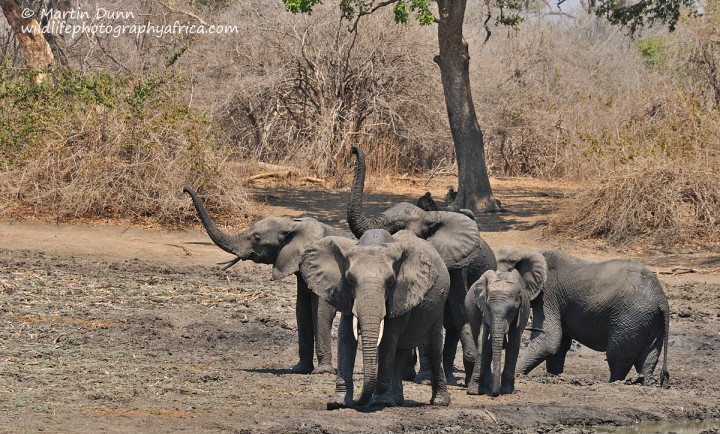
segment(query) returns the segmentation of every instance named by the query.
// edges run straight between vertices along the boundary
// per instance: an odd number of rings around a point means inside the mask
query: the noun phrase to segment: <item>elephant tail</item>
[[[669,378],[670,376],[667,367],[668,361],[667,352],[668,354],[669,331],[669,306],[667,298],[663,297],[663,303],[661,303],[660,308],[664,318],[664,331],[663,354],[663,362],[662,369],[660,373],[660,387],[669,388]]]

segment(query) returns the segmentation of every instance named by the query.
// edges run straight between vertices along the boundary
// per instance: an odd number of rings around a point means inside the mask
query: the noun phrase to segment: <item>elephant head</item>
[[[378,353],[377,348],[382,340],[385,320],[405,315],[422,302],[426,295],[434,286],[439,274],[435,265],[427,250],[418,247],[417,238],[407,231],[401,231],[393,236],[383,230],[368,230],[358,241],[337,237],[326,237],[312,244],[304,253],[300,267],[303,276],[312,291],[345,314],[352,314],[356,337],[360,334],[362,343],[364,379],[363,390],[356,404],[364,405],[370,400],[376,387],[378,376]],[[401,332],[388,328],[386,335]]]
[[[188,193],[191,197],[200,219],[212,241],[219,247],[229,253],[234,254],[236,258],[226,263],[225,270],[241,260],[250,260],[254,262],[273,265],[272,280],[279,280],[289,275],[299,271],[299,263],[301,254],[308,245],[324,236],[324,230],[321,224],[315,220],[308,218],[292,219],[280,217],[267,217],[256,222],[247,229],[236,234],[228,234],[219,229],[207,212],[201,200],[191,188],[185,187],[184,192]]]
[[[466,304],[467,309],[477,309],[481,318],[479,326],[478,339],[484,342],[490,339],[490,347],[492,355],[492,385],[490,389],[491,396],[498,396],[501,391],[501,358],[503,346],[506,338],[519,348],[520,337],[529,317],[531,299],[537,296],[547,277],[547,267],[545,259],[540,253],[529,251],[514,251],[512,267],[508,267],[509,262],[503,263],[505,270],[500,270],[500,259],[498,263],[498,271],[488,270],[474,283],[468,292]],[[502,255],[510,250],[501,247],[499,257],[508,258]],[[514,376],[514,365],[510,372]]]
[[[353,183],[351,189],[351,196],[347,211],[349,227],[356,237],[360,237],[366,231],[372,229],[384,229],[392,234],[402,229],[406,229],[414,233],[417,237],[425,239],[436,249],[449,269],[456,269],[465,267],[472,261],[471,256],[483,242],[474,220],[463,214],[445,211],[425,211],[417,206],[406,202],[396,204],[376,217],[370,218],[365,215],[363,205],[363,196],[365,176],[365,165],[364,154],[362,150],[354,146],[351,152],[357,157],[357,161]]]

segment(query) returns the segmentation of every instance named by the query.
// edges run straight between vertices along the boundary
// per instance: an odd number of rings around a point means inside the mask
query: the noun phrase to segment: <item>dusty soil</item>
[[[539,370],[518,379],[516,394],[495,398],[468,396],[460,385],[451,386],[452,404],[447,409],[429,406],[430,387],[406,382],[406,406],[368,413],[352,410],[326,411],[325,404],[334,387],[333,375],[294,375],[288,370],[296,360],[293,278],[271,283],[269,266],[242,263],[223,273],[215,263],[230,257],[212,245],[198,226],[173,232],[112,226],[64,225],[7,221],[0,223],[0,432],[150,433],[171,432],[522,432],[596,432],[596,426],[632,426],[640,421],[667,421],[720,420],[720,256],[717,251],[685,249],[647,252],[553,238],[541,231],[548,214],[561,203],[567,190],[563,186],[518,180],[497,180],[496,190],[508,212],[479,217],[484,236],[493,248],[505,245],[560,248],[588,258],[633,257],[659,272],[672,308],[669,354],[671,389],[621,383],[607,384],[608,370],[603,355],[574,344],[562,376],[552,377]],[[318,188],[264,185],[255,187],[254,196],[267,202],[262,209],[265,214],[308,215],[341,226],[348,192]],[[413,200],[428,189],[441,198],[448,181],[442,179],[426,184],[420,181],[395,182],[389,195],[382,179],[374,181],[367,198],[369,208],[379,210],[401,200]],[[704,432],[717,432],[720,422],[705,422]]]

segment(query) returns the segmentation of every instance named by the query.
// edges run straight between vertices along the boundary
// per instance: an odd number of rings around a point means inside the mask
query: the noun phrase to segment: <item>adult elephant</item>
[[[326,236],[337,236],[355,239],[350,233],[337,229],[311,218],[292,219],[280,217],[267,217],[256,222],[247,229],[234,235],[228,234],[219,229],[207,212],[201,200],[191,188],[185,186],[184,191],[191,197],[199,217],[212,241],[220,248],[236,256],[233,260],[227,262],[225,269],[244,259],[263,264],[272,264],[272,280],[280,280],[292,274],[296,274],[297,286],[296,310],[299,362],[292,367],[293,373],[329,373],[334,372],[332,365],[331,336],[332,323],[336,313],[336,309],[311,292],[299,271],[300,254],[312,243]],[[318,364],[316,369],[313,363],[313,348],[317,354]]]
[[[518,365],[520,371],[526,375],[545,360],[548,374],[559,374],[563,372],[566,355],[573,339],[592,349],[605,352],[610,371],[610,382],[624,379],[634,365],[641,382],[651,379],[661,352],[664,346],[664,360],[659,382],[662,387],[669,377],[667,369],[667,350],[669,330],[669,311],[668,302],[660,283],[653,273],[639,264],[625,260],[613,260],[597,263],[590,262],[556,250],[545,250],[540,252],[546,260],[548,271],[547,279],[539,296],[532,301],[533,323],[530,343]],[[507,271],[515,267],[517,263],[535,253],[511,248],[498,253],[498,271]]]
[[[400,231],[393,235],[383,230],[368,230],[356,241],[345,238],[328,237],[315,242],[305,252],[299,269],[312,291],[342,312],[338,338],[338,370],[335,395],[327,402],[328,409],[367,405],[394,406],[403,404],[402,362],[413,347],[428,341],[432,378],[432,405],[449,405],[450,398],[441,361],[442,347],[442,313],[449,289],[450,279],[443,261],[432,246],[409,231]],[[362,339],[363,372],[364,378],[362,391],[357,401],[353,403],[353,374],[358,334]]]
[[[521,342],[521,338],[529,317],[531,300],[538,296],[547,276],[547,268],[545,259],[540,253],[532,252],[515,263],[515,267],[510,271],[498,272],[491,270],[485,272],[481,278],[473,284],[467,294],[465,307],[478,348],[478,354],[467,392],[472,395],[485,394],[495,397],[501,394],[514,392],[515,373]],[[505,348],[505,359],[501,369],[501,359],[503,347]],[[503,256],[506,248],[501,248],[497,257]]]
[[[359,238],[366,231],[372,229],[384,229],[391,233],[404,229],[411,230],[417,237],[425,239],[437,250],[448,269],[451,281],[450,293],[448,297],[451,312],[463,350],[463,363],[465,371],[465,383],[468,383],[474,364],[477,349],[473,339],[464,306],[466,292],[469,286],[479,278],[486,270],[494,270],[496,266],[495,256],[490,248],[480,235],[476,222],[464,214],[447,211],[425,211],[412,204],[404,202],[395,205],[375,217],[370,218],[365,215],[363,205],[363,194],[366,168],[364,154],[358,147],[353,147],[352,152],[357,158],[356,166],[347,213],[349,226],[354,235]],[[445,342],[446,360],[454,360],[457,342]],[[451,373],[452,365],[448,365],[445,370]]]

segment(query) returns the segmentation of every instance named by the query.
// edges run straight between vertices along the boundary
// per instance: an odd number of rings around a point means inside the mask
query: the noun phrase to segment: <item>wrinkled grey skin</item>
[[[536,252],[528,252],[528,256],[519,259],[511,271],[497,272],[489,270],[474,284],[468,292],[465,303],[467,313],[478,349],[475,365],[467,391],[470,395],[487,394],[494,397],[500,395],[514,392],[515,373],[520,347],[522,334],[527,323],[530,311],[530,301],[538,295],[547,277],[547,267],[544,257]],[[505,350],[505,359],[501,369],[501,359],[503,346]],[[498,257],[504,254],[505,248],[498,251]]]
[[[449,289],[449,276],[443,261],[430,244],[407,231],[400,231],[393,236],[383,230],[369,230],[357,241],[336,237],[326,237],[312,244],[304,253],[300,267],[303,276],[311,290],[342,312],[338,337],[338,370],[335,393],[328,402],[327,409],[333,409],[369,405],[385,407],[402,405],[404,401],[402,379],[403,362],[413,348],[424,341],[429,341],[429,356],[432,374],[432,405],[449,405],[450,399],[441,362],[442,346],[442,313]],[[352,318],[357,318],[363,361],[363,388],[358,400],[353,403],[353,372],[357,348]],[[380,339],[381,324],[385,325]]]
[[[292,219],[280,217],[268,217],[256,222],[246,230],[233,235],[227,234],[220,230],[206,211],[202,202],[191,188],[185,186],[184,191],[190,195],[200,218],[212,241],[220,248],[237,256],[229,262],[225,269],[242,260],[249,260],[258,263],[273,265],[272,280],[280,280],[292,274],[296,275],[297,284],[296,315],[298,331],[299,361],[291,370],[295,373],[329,373],[334,372],[332,365],[331,336],[332,323],[336,313],[335,308],[319,298],[310,291],[299,272],[299,263],[302,252],[313,242],[330,235],[355,239],[351,234],[321,223],[311,218]],[[313,347],[317,355],[318,367],[313,366]]]
[[[594,263],[554,250],[540,251],[546,260],[548,271],[547,280],[540,294],[531,304],[533,315],[531,340],[518,365],[520,372],[527,374],[545,360],[548,374],[559,374],[563,372],[566,353],[570,348],[572,339],[592,349],[605,352],[610,370],[610,382],[624,379],[633,366],[640,375],[638,382],[650,382],[661,352],[664,346],[664,358],[659,384],[663,387],[669,377],[667,369],[667,349],[669,330],[669,312],[668,301],[656,276],[646,268],[634,262],[623,260],[616,260]],[[508,271],[523,254],[518,250],[503,252],[502,256],[498,255],[498,270]]]
[[[365,175],[364,153],[358,148],[353,146],[352,153],[358,157],[348,210],[348,223],[354,235],[359,238],[367,229],[384,229],[391,233],[404,229],[412,231],[415,235],[428,241],[437,251],[445,263],[450,275],[451,287],[448,302],[463,350],[463,360],[467,383],[474,365],[475,356],[477,351],[465,313],[464,304],[467,288],[486,271],[496,267],[495,257],[491,249],[481,237],[475,221],[463,214],[447,211],[425,211],[410,203],[398,203],[374,218],[365,217],[363,206],[363,195]],[[448,360],[454,360],[456,343],[446,342],[445,347]],[[452,365],[445,368],[450,372]]]

